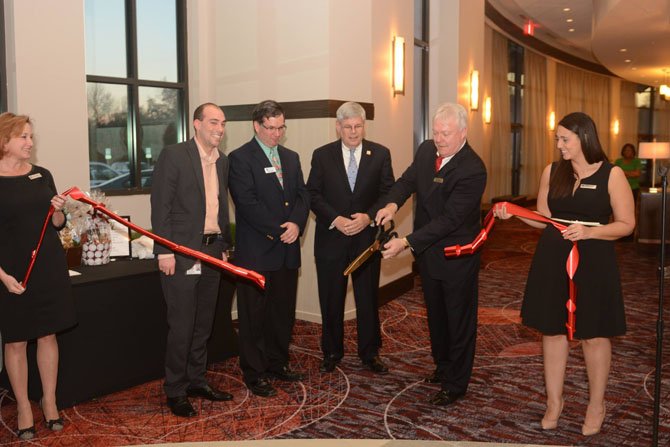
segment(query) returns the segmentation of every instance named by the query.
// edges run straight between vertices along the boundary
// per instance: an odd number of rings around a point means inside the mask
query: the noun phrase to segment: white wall
[[[58,189],[63,190],[75,185],[87,190],[89,185],[88,160],[87,111],[84,59],[84,40],[83,1],[56,2],[40,0],[5,0],[8,110],[16,113],[29,115],[33,119],[36,142],[32,161],[52,171]]]
[[[485,41],[484,0],[430,0],[430,58],[429,79],[431,95],[429,108],[431,115],[440,103],[448,101],[461,103],[469,112],[468,141],[473,148],[485,161],[484,148],[485,143],[482,110],[482,103],[486,87],[484,83],[486,70]],[[479,110],[470,112],[469,101],[470,72],[475,69],[480,73],[480,93]]]

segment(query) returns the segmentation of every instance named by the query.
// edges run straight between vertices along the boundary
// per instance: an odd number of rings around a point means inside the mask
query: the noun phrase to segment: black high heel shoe
[[[18,429],[16,432],[17,437],[22,440],[25,441],[30,440],[34,438],[36,434],[36,431],[34,425],[33,426],[26,428],[22,429]]]
[[[52,431],[59,431],[63,430],[64,426],[64,422],[62,418],[60,417],[51,420],[47,419],[46,414],[44,414],[44,417],[45,424],[48,429]],[[40,407],[44,413],[44,411],[42,403],[42,399],[40,399]]]

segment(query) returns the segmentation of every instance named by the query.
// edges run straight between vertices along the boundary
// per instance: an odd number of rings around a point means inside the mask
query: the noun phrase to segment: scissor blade
[[[356,258],[345,270],[343,274],[344,276],[348,276],[350,274],[363,264],[374,252],[379,250],[380,242],[377,240],[371,245]]]

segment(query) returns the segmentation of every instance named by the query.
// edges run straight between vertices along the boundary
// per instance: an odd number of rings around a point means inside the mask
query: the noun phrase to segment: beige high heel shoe
[[[550,419],[546,417],[546,413],[545,412],[545,417],[542,418],[541,422],[541,426],[542,430],[552,430],[557,428],[558,424],[558,419],[559,419],[563,409],[564,403],[564,399],[562,399],[561,402],[557,417],[554,419]]]
[[[600,432],[603,423],[605,418],[606,412],[605,406],[603,407],[603,411],[597,425],[587,425],[586,423],[582,425],[582,434],[585,436],[591,436],[595,435]]]

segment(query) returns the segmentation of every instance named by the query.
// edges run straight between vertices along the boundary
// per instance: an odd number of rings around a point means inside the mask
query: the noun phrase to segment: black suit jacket
[[[252,140],[230,153],[230,190],[235,206],[236,226],[235,263],[242,267],[259,271],[276,271],[283,267],[295,270],[301,266],[300,251],[300,238],[291,244],[285,244],[279,238],[285,230],[279,226],[286,222],[293,222],[299,226],[301,236],[304,230],[309,211],[309,195],[306,189],[298,154],[280,145],[278,150],[283,176],[283,189],[274,172],[266,172],[272,166],[256,139]]]
[[[414,230],[407,238],[419,263],[423,265],[431,278],[445,280],[459,272],[454,270],[461,258],[445,258],[443,250],[445,246],[471,243],[481,229],[481,218],[480,203],[486,184],[486,170],[484,164],[468,143],[436,174],[435,169],[436,149],[433,140],[427,140],[420,145],[416,153],[414,161],[393,186],[387,198],[387,203],[394,202],[400,207],[412,193],[416,193]],[[466,255],[462,261],[467,261]]]
[[[355,253],[361,252],[371,244],[375,235],[375,229],[369,227],[352,237],[348,237],[336,229],[329,229],[332,222],[338,216],[350,217],[353,213],[367,213],[373,221],[379,208],[384,206],[383,198],[394,183],[390,152],[386,147],[363,139],[361,157],[354,192],[351,191],[344,165],[341,140],[337,140],[315,150],[312,157],[311,169],[307,184],[310,193],[312,210],[316,216],[316,226],[314,250],[316,259],[336,259],[351,251]]]
[[[195,141],[191,140],[164,148],[160,154],[153,171],[151,199],[151,220],[153,232],[178,244],[197,250],[201,248],[206,209],[204,178],[199,153]],[[219,185],[219,200],[218,223],[224,237],[224,249],[228,247],[229,231],[228,196],[227,192],[228,178],[228,158],[219,150],[219,157],[216,163]],[[195,259],[184,255],[176,254],[177,269],[189,269],[195,263]],[[153,245],[155,254],[174,253],[169,249],[157,243]]]

